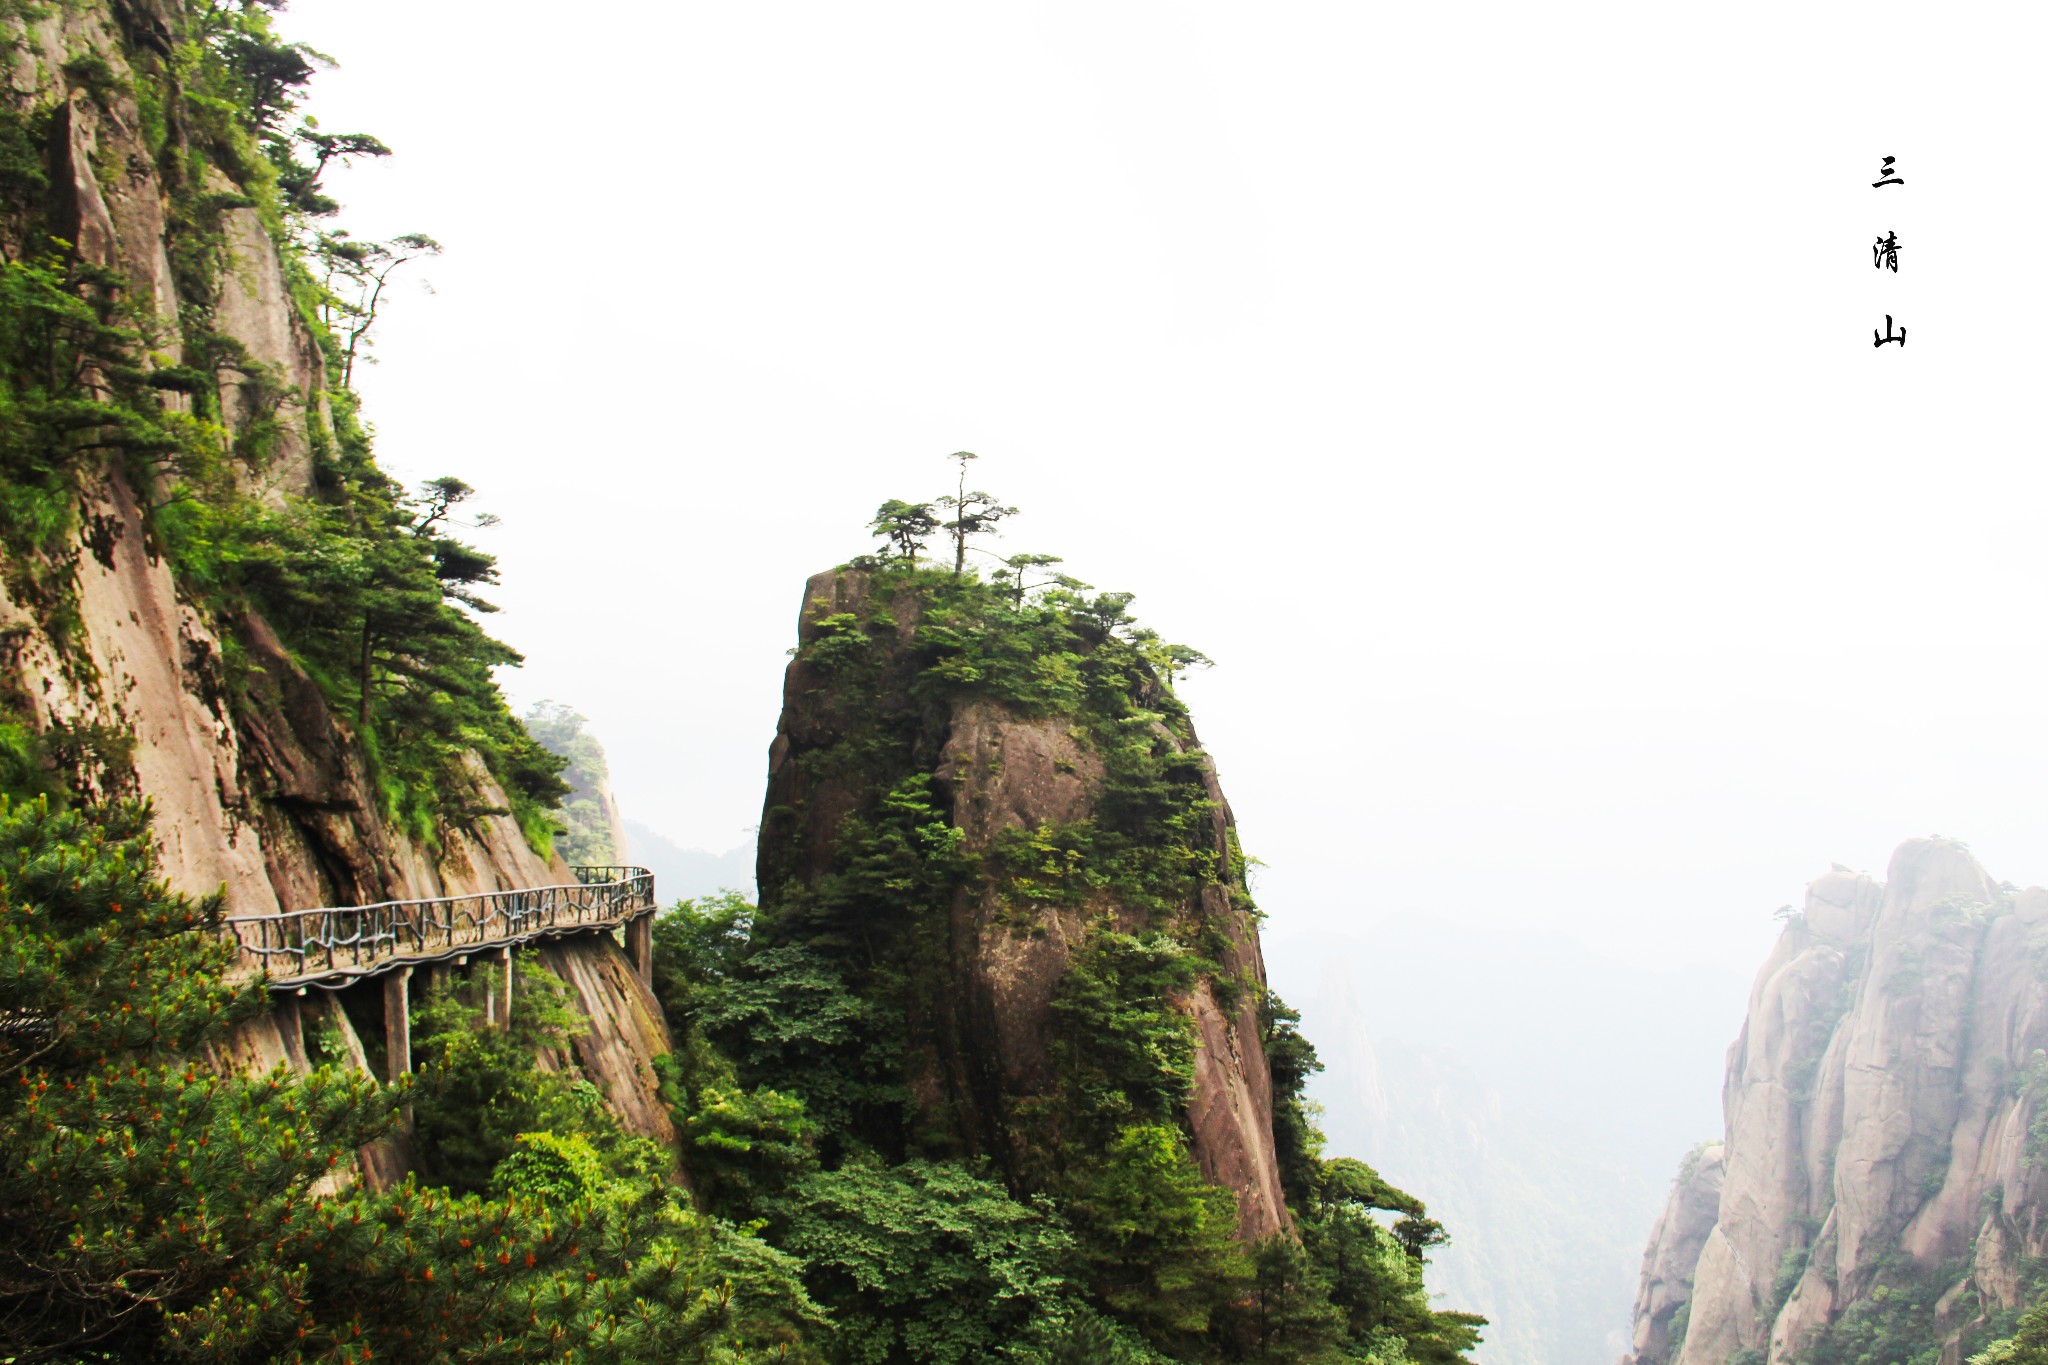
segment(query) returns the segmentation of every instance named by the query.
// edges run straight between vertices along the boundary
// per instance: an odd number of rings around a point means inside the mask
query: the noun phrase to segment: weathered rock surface
[[[488,814],[441,830],[432,851],[386,821],[359,742],[261,618],[212,621],[185,599],[145,530],[141,508],[158,490],[133,487],[117,460],[81,478],[76,544],[36,565],[0,561],[0,688],[36,730],[59,739],[87,795],[137,795],[152,802],[166,880],[191,895],[223,894],[229,915],[460,894],[571,881],[565,865],[535,856],[512,817]],[[83,260],[119,273],[128,302],[164,325],[143,364],[180,365],[180,311],[194,311],[223,343],[219,379],[230,436],[242,437],[261,422],[269,436],[260,455],[241,457],[236,471],[247,491],[272,502],[314,491],[313,453],[327,418],[323,359],[293,302],[276,243],[252,207],[224,212],[224,268],[215,297],[181,297],[173,269],[167,192],[132,92],[131,52],[171,53],[171,26],[149,0],[118,0],[110,5],[47,5],[33,22],[0,18],[0,66],[0,99],[18,109],[49,109],[51,190],[56,217]],[[673,1137],[651,1089],[651,1057],[668,1046],[658,1013],[610,940],[590,939],[545,950],[593,1021],[578,1058],[636,1132]],[[273,1016],[250,1021],[217,1048],[218,1059],[241,1067],[306,1066]],[[111,77],[101,98],[66,91],[65,64],[83,56],[103,60]],[[334,1020],[359,1064],[369,1064],[345,1014],[318,991],[304,997],[307,1016]],[[473,755],[466,772],[475,809],[504,809],[506,796]],[[403,1154],[364,1154],[373,1179],[403,1165]],[[232,680],[223,659],[230,649],[247,665]],[[216,170],[208,189],[234,190]],[[189,402],[167,391],[167,407]]]
[[[1692,1268],[1690,1295],[1675,1294],[1683,1245],[1652,1246],[1636,1311],[1636,1362],[1656,1362],[1657,1333],[1684,1306],[1688,1321],[1677,1365],[1723,1365],[1743,1351],[1760,1352],[1772,1365],[1798,1360],[1818,1333],[1873,1291],[1881,1274],[1943,1277],[1948,1288],[1937,1328],[1951,1345],[1986,1312],[2019,1306],[2019,1261],[2048,1252],[2041,1156],[2028,1151],[2027,1130],[2048,1094],[2048,892],[1995,885],[1961,843],[1925,838],[1899,847],[1883,883],[1839,868],[1815,882],[1757,979],[1743,1033],[1731,1050],[1725,1094],[1725,1169],[1713,1222]]]
[[[72,565],[76,618],[56,609],[28,575],[0,574],[0,664],[12,675],[4,679],[41,730],[131,736],[130,774],[114,764],[100,776],[153,801],[168,880],[195,895],[226,889],[230,914],[458,893],[561,880],[566,870],[533,856],[512,819],[493,815],[444,832],[442,853],[432,858],[383,823],[353,738],[260,620],[208,623],[187,603],[143,530],[138,491],[112,463],[83,484]],[[259,418],[276,422],[277,450],[248,476],[270,495],[311,492],[311,425],[322,420],[324,367],[310,334],[294,308],[275,245],[251,208],[227,212],[226,266],[217,299],[180,300],[171,270],[165,195],[133,96],[117,89],[134,75],[113,12],[98,6],[60,6],[28,28],[9,75],[14,100],[55,105],[52,139],[57,207],[84,258],[121,273],[131,294],[168,322],[188,303],[209,313],[213,329],[242,348],[247,362],[222,371],[231,425],[238,433]],[[83,51],[106,61],[118,87],[103,103],[63,90],[63,64]],[[222,631],[233,631],[259,673],[257,701],[237,704],[222,668]],[[503,807],[503,795],[478,765],[471,773],[479,808]],[[118,10],[129,24],[151,28],[147,5]],[[178,359],[174,330],[164,359]],[[110,185],[96,168],[119,168]]]
[[[1645,1255],[1634,1313],[1634,1332],[1629,1365],[1668,1365],[1674,1358],[1686,1323],[1679,1317],[1692,1297],[1695,1270],[1705,1243],[1716,1223],[1724,1177],[1723,1143],[1706,1143],[1687,1156],[1657,1224]]]
[[[1050,1082],[1050,1003],[1073,950],[1087,932],[1091,911],[1039,908],[1028,925],[993,892],[961,895],[952,910],[949,992],[915,1093],[957,1116],[981,1151],[1013,1160],[1006,1117],[1014,1103]],[[1104,776],[1101,760],[1072,734],[1066,718],[1022,716],[1000,702],[973,700],[909,717],[937,757],[933,779],[968,850],[984,849],[1001,831],[1086,819],[1094,809]],[[1242,1236],[1262,1238],[1289,1225],[1273,1143],[1271,1079],[1259,1033],[1254,991],[1226,1010],[1205,984],[1182,1003],[1200,1039],[1188,1112],[1195,1159],[1208,1180],[1237,1193]],[[760,877],[764,904],[785,880],[812,875],[828,867],[841,821],[855,808],[868,775],[806,769],[799,757],[831,746],[847,733],[849,702],[800,657],[787,670],[782,718],[771,751],[767,811],[781,813],[781,824],[764,817]],[[871,579],[856,570],[819,573],[808,582],[798,628],[804,643],[818,638],[818,622],[834,614],[870,615]],[[1218,887],[1209,887],[1202,907],[1210,922],[1225,925],[1226,972],[1263,985],[1265,974],[1255,925]],[[1232,819],[1212,772],[1206,780],[1214,803],[1210,834],[1219,858],[1226,857]],[[901,597],[891,604],[898,645],[910,640],[915,607]],[[1117,921],[1136,927],[1135,913],[1111,905]],[[908,696],[910,689],[889,687],[890,697]]]
[[[661,1100],[653,1059],[670,1051],[671,1040],[658,1003],[617,943],[608,935],[587,935],[546,943],[536,951],[541,963],[568,987],[572,1006],[592,1023],[588,1032],[574,1042],[574,1065],[597,1086],[628,1131],[671,1145],[677,1139],[667,1106]]]

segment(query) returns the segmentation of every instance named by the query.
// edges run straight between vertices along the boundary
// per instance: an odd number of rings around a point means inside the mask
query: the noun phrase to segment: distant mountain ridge
[[[664,904],[709,895],[725,889],[737,890],[750,899],[755,895],[755,850],[749,845],[716,854],[699,848],[685,848],[641,822],[627,817],[623,822],[625,834],[624,862],[646,867],[654,874],[657,895]]]
[[[1746,1024],[1729,1054],[1725,1087],[1726,1140],[1716,1167],[1707,1153],[1690,1159],[1645,1258],[1627,1365],[1832,1365],[1860,1360],[1953,1365],[2010,1328],[2021,1307],[2039,1295],[2048,1242],[2048,969],[2048,891],[1995,884],[1962,843],[1933,837],[1902,844],[1882,881],[1838,866],[1814,883],[1755,980]]]

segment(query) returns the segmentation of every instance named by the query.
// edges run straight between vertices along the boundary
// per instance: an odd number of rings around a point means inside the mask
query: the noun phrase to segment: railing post
[[[643,983],[651,987],[652,981],[652,931],[654,915],[644,914],[626,921],[626,946],[629,959]]]

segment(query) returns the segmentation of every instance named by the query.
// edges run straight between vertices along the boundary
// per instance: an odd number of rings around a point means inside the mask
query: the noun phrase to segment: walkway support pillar
[[[383,1002],[387,1080],[394,1083],[411,1071],[408,982],[412,974],[412,967],[401,967],[385,975],[383,983]]]
[[[292,1066],[302,1070],[311,1070],[305,1048],[301,1004],[298,995],[285,995],[280,999],[275,1013],[285,1053]]]
[[[502,1027],[509,1030],[511,1025],[512,995],[513,989],[513,965],[512,948],[508,945],[503,949],[501,954],[504,977],[501,1022]]]
[[[626,947],[629,959],[643,982],[651,987],[652,979],[652,930],[654,917],[650,912],[628,921],[625,931]]]

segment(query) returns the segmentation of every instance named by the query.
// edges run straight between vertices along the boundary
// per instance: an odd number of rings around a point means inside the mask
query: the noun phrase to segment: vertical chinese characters
[[[1877,237],[1872,248],[1874,268],[1881,270],[1888,269],[1897,275],[1899,268],[1900,243],[1895,231],[1888,230],[1884,235]],[[1873,328],[1873,347],[1879,347],[1896,342],[1902,349],[1906,339],[1906,329],[1901,325],[1894,330],[1893,316],[1887,313],[1882,335]],[[1895,157],[1885,156],[1881,160],[1880,179],[1871,185],[1875,189],[1904,184],[1904,180],[1895,171]]]

